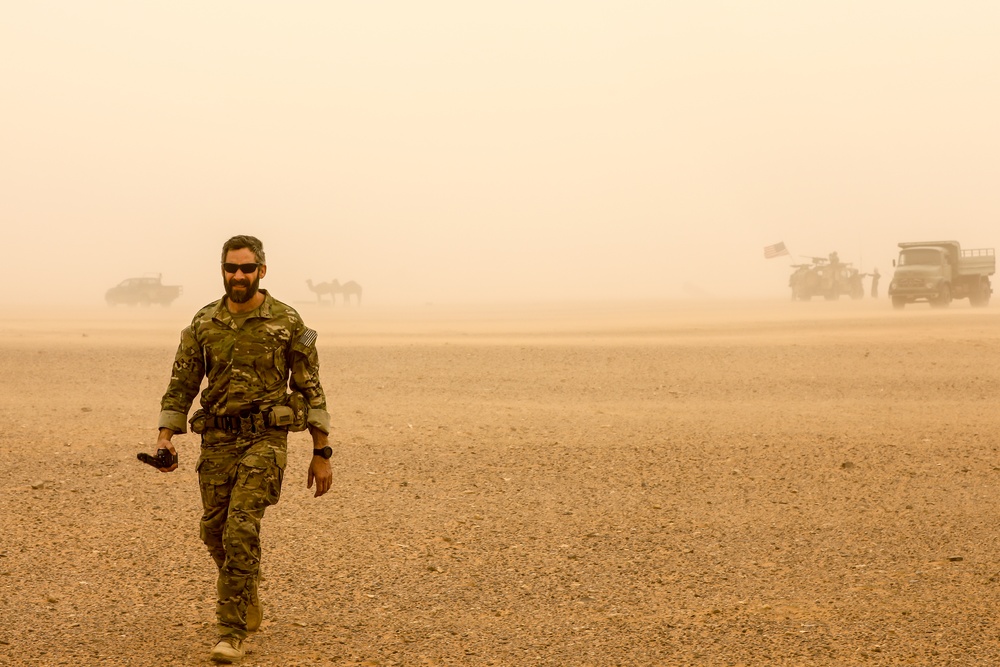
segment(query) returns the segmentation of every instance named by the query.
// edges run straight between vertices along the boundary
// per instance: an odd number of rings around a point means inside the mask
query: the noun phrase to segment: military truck
[[[864,293],[861,273],[849,263],[841,262],[837,253],[833,252],[827,257],[810,257],[810,263],[792,265],[793,271],[789,280],[793,300],[810,300],[814,296],[821,296],[827,300],[835,300],[842,296],[848,296],[853,299],[861,299]]]
[[[995,273],[995,254],[993,248],[962,249],[958,241],[930,241],[926,242],[901,242],[898,261],[894,260],[894,273],[888,292],[894,308],[901,309],[908,303],[925,302],[936,308],[947,307],[953,299],[968,298],[972,307],[983,307],[988,305],[992,292],[989,276]]]
[[[177,285],[162,285],[162,274],[156,274],[142,277],[126,279],[116,286],[109,289],[104,296],[108,305],[115,306],[121,304],[133,306],[138,305],[148,306],[152,304],[168,305],[182,294],[182,287]]]

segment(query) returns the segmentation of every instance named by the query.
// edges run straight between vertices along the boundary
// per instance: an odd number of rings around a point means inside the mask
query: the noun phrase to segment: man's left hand
[[[321,496],[329,490],[332,484],[332,471],[330,461],[320,456],[314,455],[309,466],[307,481],[307,488],[311,488],[315,479],[316,485],[315,497]],[[328,434],[314,426],[310,425],[309,430],[312,437],[314,449],[321,449],[329,445]]]
[[[307,488],[311,488],[315,479],[316,487],[314,497],[318,497],[323,495],[331,488],[332,482],[332,468],[329,460],[314,454],[309,466],[307,482]]]

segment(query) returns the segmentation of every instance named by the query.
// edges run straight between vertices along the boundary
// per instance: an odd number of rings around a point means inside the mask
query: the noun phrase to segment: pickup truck
[[[962,249],[958,241],[899,242],[900,251],[898,261],[893,261],[894,273],[888,292],[894,308],[901,309],[908,303],[927,302],[933,307],[947,307],[953,299],[968,298],[972,307],[983,307],[989,304],[992,289],[989,277],[995,273],[996,264],[994,248]]]
[[[182,292],[182,287],[177,285],[162,285],[161,273],[157,275],[127,279],[106,291],[105,298],[107,303],[112,306],[123,304],[132,306],[139,305],[147,306],[153,304],[168,305],[176,299]]]

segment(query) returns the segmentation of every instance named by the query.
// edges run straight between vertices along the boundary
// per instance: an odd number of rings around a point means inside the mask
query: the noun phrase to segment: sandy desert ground
[[[561,665],[1000,665],[998,382],[1000,310],[957,303],[945,311],[916,306],[894,313],[886,300],[856,302],[651,303],[419,308],[392,311],[296,304],[319,338],[323,376],[335,424],[334,489],[318,500],[304,487],[310,440],[293,434],[284,492],[263,522],[265,623],[249,642],[245,665]],[[103,306],[69,311],[5,308],[0,341],[0,665],[204,665],[214,640],[214,567],[198,538],[199,503],[195,475],[196,435],[178,436],[181,469],[161,475],[134,458],[150,445],[177,338],[195,307],[110,310]]]

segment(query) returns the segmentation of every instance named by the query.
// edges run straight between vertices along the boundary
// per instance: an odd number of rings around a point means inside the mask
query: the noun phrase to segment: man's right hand
[[[171,440],[173,433],[170,429],[161,428],[159,431],[159,435],[156,444],[157,450],[164,449],[170,451],[171,455],[176,455],[177,453],[171,442]],[[157,468],[162,472],[172,472],[178,468],[178,464],[174,463],[170,467],[164,468]]]

